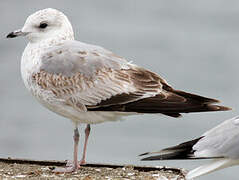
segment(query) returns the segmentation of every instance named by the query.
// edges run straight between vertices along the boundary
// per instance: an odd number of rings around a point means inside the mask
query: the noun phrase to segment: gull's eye
[[[48,26],[48,24],[44,22],[45,23],[40,23],[39,28],[44,29]]]

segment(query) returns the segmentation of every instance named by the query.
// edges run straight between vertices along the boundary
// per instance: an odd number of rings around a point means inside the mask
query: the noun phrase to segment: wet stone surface
[[[0,179],[32,179],[30,180],[39,179],[43,180],[50,179],[69,179],[73,180],[77,179],[82,180],[168,180],[166,179],[173,180],[184,180],[184,173],[182,170],[162,168],[162,169],[150,171],[145,171],[142,169],[137,169],[132,166],[118,167],[114,168],[110,167],[89,167],[85,166],[81,168],[76,172],[72,173],[55,173],[51,172],[52,166],[45,166],[30,164],[24,164],[12,163],[0,162]]]

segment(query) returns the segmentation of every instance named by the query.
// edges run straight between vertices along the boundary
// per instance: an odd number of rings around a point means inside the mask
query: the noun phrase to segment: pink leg
[[[73,135],[74,141],[74,148],[73,163],[69,164],[68,164],[66,168],[56,168],[52,171],[55,172],[62,173],[69,172],[73,172],[77,170],[80,166],[78,163],[78,151],[79,135],[78,128],[76,127],[74,131],[74,137]]]
[[[90,133],[91,127],[90,129],[90,124],[87,124],[87,127],[85,129],[85,140],[84,145],[83,154],[82,158],[80,162],[80,165],[86,164],[85,157],[86,159],[86,152],[87,148],[88,138]]]

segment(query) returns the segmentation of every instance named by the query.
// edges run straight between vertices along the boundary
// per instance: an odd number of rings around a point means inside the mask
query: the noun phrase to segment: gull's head
[[[28,38],[30,42],[40,42],[40,41],[52,38],[54,39],[57,38],[64,40],[72,40],[74,37],[73,30],[71,25],[67,17],[61,12],[55,9],[49,8],[48,8],[36,12],[28,17],[23,27],[20,29],[12,32],[7,35],[7,38],[14,38],[20,36],[25,36]]]

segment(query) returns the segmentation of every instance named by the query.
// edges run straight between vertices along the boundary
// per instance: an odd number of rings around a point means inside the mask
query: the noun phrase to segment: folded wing
[[[124,59],[115,55],[111,52],[100,47],[86,44],[75,41],[71,41],[48,50],[42,56],[42,64],[39,71],[33,75],[33,79],[42,88],[50,91],[59,99],[69,105],[84,111],[113,111],[126,112],[149,113],[160,113],[174,117],[179,117],[181,113],[212,111],[218,111],[229,110],[229,108],[212,104],[219,101],[212,99],[176,90],[175,90],[168,85],[166,81],[156,74],[145,69],[129,63]]]

